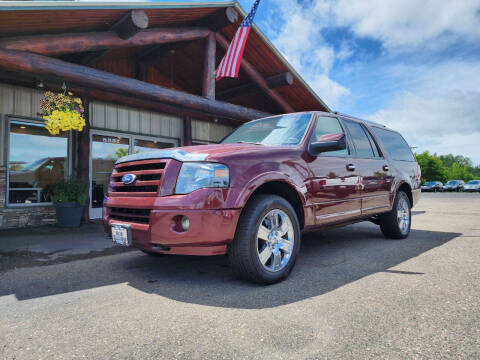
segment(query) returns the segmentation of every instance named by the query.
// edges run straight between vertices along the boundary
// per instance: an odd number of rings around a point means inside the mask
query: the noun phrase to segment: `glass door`
[[[118,158],[131,154],[150,151],[178,146],[178,141],[174,139],[167,139],[138,136],[126,134],[118,134],[110,132],[100,131],[91,131],[91,155],[90,172],[91,176],[90,187],[90,219],[96,219],[101,218],[102,214],[103,201],[108,189],[109,179],[115,163]]]
[[[103,201],[108,188],[110,176],[116,160],[121,157],[129,154],[130,150],[130,138],[126,137],[110,135],[106,133],[92,133],[91,138],[91,168],[90,218],[101,218],[102,212]]]

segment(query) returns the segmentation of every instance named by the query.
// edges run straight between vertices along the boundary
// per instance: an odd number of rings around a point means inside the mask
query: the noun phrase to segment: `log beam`
[[[86,87],[134,97],[143,98],[147,100],[161,102],[171,106],[180,107],[208,114],[213,116],[239,120],[248,120],[260,118],[269,115],[261,111],[223,102],[217,101],[175,90],[106,72],[44,56],[25,52],[0,49],[0,68],[12,71],[28,73],[39,76],[51,77]]]
[[[233,24],[237,22],[239,18],[237,11],[233,7],[229,7],[225,9],[222,9],[208,16],[201,21],[200,24],[207,27],[215,32],[219,31],[229,25]]]
[[[202,95],[208,99],[215,100],[215,72],[216,50],[216,43],[215,34],[211,33],[206,39],[205,53],[204,60],[203,84],[202,91]]]
[[[249,83],[243,85],[228,89],[222,91],[217,93],[217,97],[219,100],[223,100],[237,97],[245,94],[254,92],[261,91],[257,85],[253,83]],[[289,72],[285,72],[265,78],[266,83],[270,89],[274,89],[279,87],[288,86],[292,85],[294,81],[293,75]]]
[[[295,112],[295,110],[291,107],[289,103],[285,101],[281,95],[276,91],[270,88],[263,77],[255,68],[251,63],[247,61],[244,56],[241,62],[241,67],[255,84],[269,97],[282,108],[283,111],[287,113]],[[216,35],[217,42],[225,49],[228,49],[229,41],[221,34],[217,32]]]
[[[214,121],[214,117],[203,112],[187,109],[183,107],[168,105],[160,102],[150,101],[145,99],[120,95],[120,94],[83,87],[76,85],[68,84],[68,89],[76,95],[89,98],[91,100],[96,100],[108,103],[119,104],[117,105],[140,109],[182,117],[191,117],[189,118],[210,122]],[[0,81],[10,84],[32,88],[36,88],[36,83],[39,81],[40,77],[29,76],[24,73],[5,72],[0,72]],[[45,77],[41,77],[43,79],[44,86],[43,90],[58,92],[64,91],[61,88],[62,84],[60,81],[51,79],[47,80]],[[219,123],[231,126],[240,126],[244,121],[240,120],[230,119],[219,117]]]
[[[210,30],[206,28],[193,27],[191,28],[167,28],[149,29],[141,31],[131,38],[124,40],[119,37],[114,31],[66,34],[57,34],[25,36],[13,38],[8,38],[0,40],[0,47],[5,49],[14,50],[27,51],[44,55],[56,55],[80,52],[95,51],[118,48],[152,45],[193,40],[204,38],[209,35]]]
[[[113,25],[112,30],[122,39],[128,39],[132,37],[140,31],[148,28],[149,20],[147,14],[142,10],[132,10],[123,16],[117,23]]]

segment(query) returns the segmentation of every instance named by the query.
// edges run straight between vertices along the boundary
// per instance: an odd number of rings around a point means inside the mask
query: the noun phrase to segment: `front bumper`
[[[203,190],[198,190],[196,194],[179,195],[149,198],[115,197],[108,198],[104,205],[103,220],[107,234],[111,235],[111,223],[127,224],[131,225],[133,246],[143,251],[180,255],[218,255],[225,254],[227,244],[233,240],[241,209],[205,208],[196,209],[195,197],[202,197]],[[139,223],[115,219],[110,214],[110,208],[150,209],[148,223]],[[190,225],[188,230],[182,232],[178,227],[177,219],[183,216],[189,217]],[[210,195],[215,192],[218,196],[222,195],[222,190],[207,189],[203,195]]]

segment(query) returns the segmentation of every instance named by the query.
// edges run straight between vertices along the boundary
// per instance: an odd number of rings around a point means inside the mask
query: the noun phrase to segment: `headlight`
[[[224,188],[229,187],[229,171],[228,167],[222,164],[194,162],[188,163],[182,163],[182,167],[178,177],[175,192],[177,194],[186,194],[202,188]]]

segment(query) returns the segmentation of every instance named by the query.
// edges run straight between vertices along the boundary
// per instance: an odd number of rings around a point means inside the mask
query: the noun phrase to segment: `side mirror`
[[[342,150],[346,149],[346,141],[345,134],[341,133],[336,134],[332,134],[322,135],[319,140],[320,141],[310,143],[309,148],[309,153],[315,156],[320,154],[320,153],[332,151]]]

